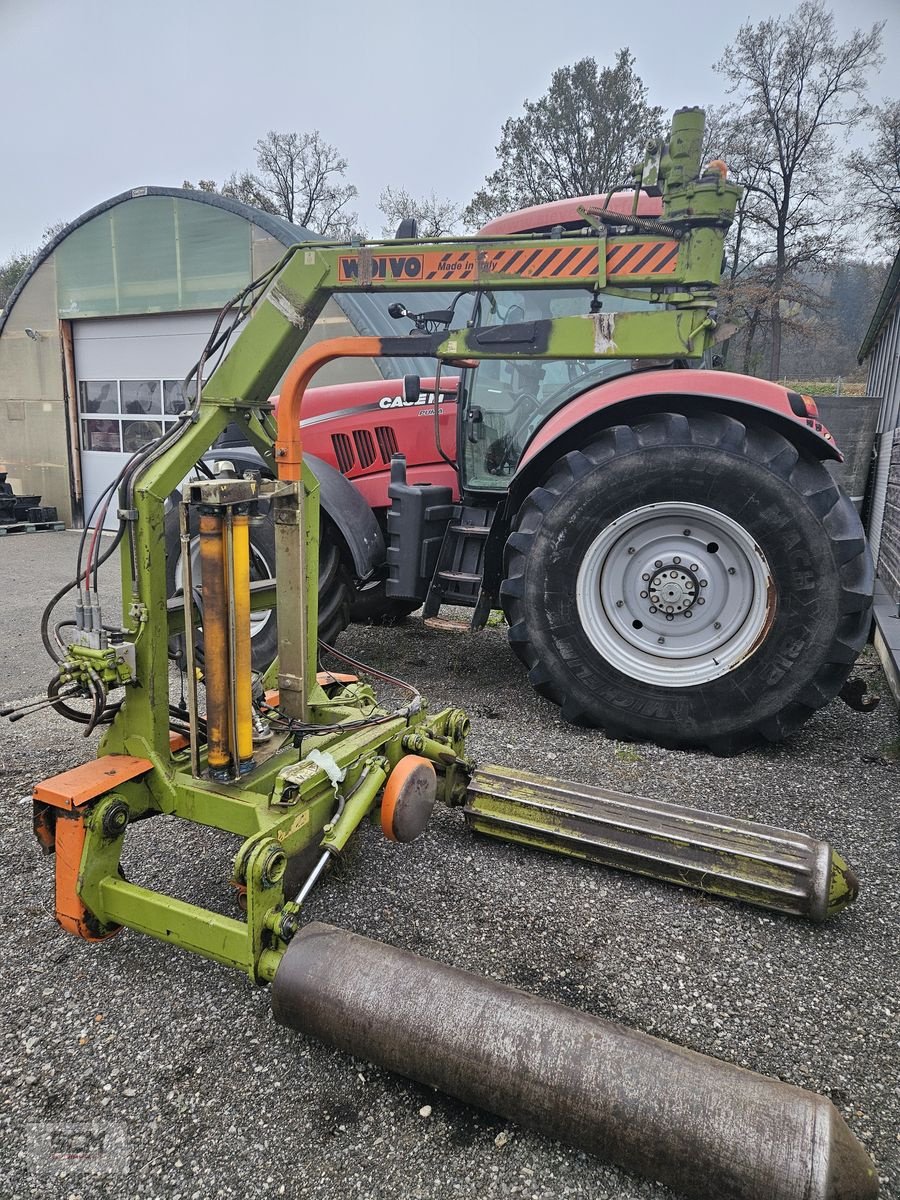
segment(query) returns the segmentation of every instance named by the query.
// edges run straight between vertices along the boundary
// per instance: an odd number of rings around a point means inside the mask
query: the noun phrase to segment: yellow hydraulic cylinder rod
[[[228,646],[228,620],[225,573],[224,523],[222,510],[201,507],[199,518],[200,559],[202,576],[204,673],[206,694],[207,756],[209,770],[214,775],[227,775],[231,762],[229,727],[230,695],[230,680]]]
[[[233,591],[234,659],[233,686],[235,690],[236,738],[237,752],[241,770],[247,770],[252,765],[253,753],[252,730],[252,695],[249,519],[247,513],[234,512],[232,530],[232,571]]]

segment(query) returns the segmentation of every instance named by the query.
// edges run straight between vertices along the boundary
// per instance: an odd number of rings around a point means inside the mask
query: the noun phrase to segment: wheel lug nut
[[[708,585],[708,581],[706,580],[701,580],[700,582],[700,586],[703,587],[707,587]]]
[[[644,573],[641,577],[643,581],[649,581],[650,579],[650,574],[648,573]]]
[[[656,606],[650,606],[649,611],[651,614],[655,614],[658,610]]]
[[[662,560],[656,560],[655,563],[655,567],[660,569],[663,565]]]
[[[667,613],[665,619],[668,621],[673,621],[675,616],[671,613]]]
[[[703,597],[699,597],[697,601],[698,604],[701,605],[705,604],[705,600]]]
[[[673,559],[673,564],[677,565],[681,563],[681,558],[678,556],[674,556]]]
[[[640,592],[640,596],[643,600],[644,599],[648,598],[648,592],[645,590]]]
[[[691,612],[688,610],[684,612],[684,616],[689,619],[692,615]]]

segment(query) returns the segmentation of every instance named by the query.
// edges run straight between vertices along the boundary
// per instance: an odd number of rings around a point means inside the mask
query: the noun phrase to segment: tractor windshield
[[[467,375],[463,448],[466,486],[478,489],[505,489],[530,436],[550,415],[584,389],[633,370],[633,359],[579,360],[486,360]],[[590,293],[581,289],[544,291],[536,290],[486,293],[481,306],[480,325],[498,325],[584,314],[589,311]],[[606,294],[603,298],[604,311],[632,311],[661,307],[647,301],[624,299]]]
[[[382,293],[336,293],[334,297],[359,334],[386,337],[402,335],[411,330],[412,322],[405,319],[394,319],[389,314],[389,307],[398,302],[412,311],[448,309],[456,302],[453,326],[457,328],[465,327],[472,315],[475,300],[472,294],[457,297],[459,293],[438,291],[406,293],[393,291]],[[434,376],[436,360],[413,356],[374,359],[375,365],[385,379],[393,379],[406,374]],[[459,368],[444,367],[444,377],[459,375]]]

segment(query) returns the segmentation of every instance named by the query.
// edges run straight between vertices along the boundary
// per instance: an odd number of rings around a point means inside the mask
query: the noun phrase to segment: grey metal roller
[[[381,1066],[554,1137],[699,1200],[872,1200],[879,1191],[874,1165],[830,1101],[820,1095],[750,1072],[499,983],[327,925],[311,922],[292,940],[271,986],[275,1020]]]

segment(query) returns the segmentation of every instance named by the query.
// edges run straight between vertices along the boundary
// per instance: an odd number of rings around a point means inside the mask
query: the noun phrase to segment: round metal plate
[[[775,615],[775,590],[767,560],[750,534],[732,518],[705,506],[683,502],[670,502],[636,507],[607,526],[590,545],[577,575],[577,608],[583,628],[594,647],[614,667],[631,678],[664,687],[700,686],[733,670],[759,647]]]

